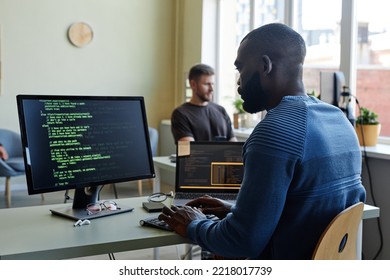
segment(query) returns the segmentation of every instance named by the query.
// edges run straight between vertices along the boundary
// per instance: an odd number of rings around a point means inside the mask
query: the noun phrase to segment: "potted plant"
[[[245,116],[246,118],[245,112],[243,108],[243,103],[244,101],[240,98],[238,98],[234,100],[233,103],[235,109],[235,113],[233,115],[233,125],[235,129],[238,129],[243,127],[243,123],[245,120]]]
[[[380,133],[381,126],[378,120],[378,114],[364,107],[360,107],[360,114],[356,120],[356,125],[355,129],[361,146],[374,146],[377,144],[377,140]]]

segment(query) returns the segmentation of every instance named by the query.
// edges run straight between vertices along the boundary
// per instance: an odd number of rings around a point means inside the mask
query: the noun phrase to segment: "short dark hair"
[[[252,31],[246,35],[242,41],[246,40],[256,42],[256,46],[261,45],[261,49],[266,52],[270,57],[273,60],[284,57],[290,60],[294,60],[303,64],[306,54],[306,47],[305,42],[301,35],[288,26],[284,24],[278,23],[270,23],[262,26]]]
[[[214,70],[211,66],[204,64],[197,64],[193,66],[192,66],[189,72],[188,78],[190,81],[193,80],[198,80],[202,75],[206,75],[210,76],[215,74]]]

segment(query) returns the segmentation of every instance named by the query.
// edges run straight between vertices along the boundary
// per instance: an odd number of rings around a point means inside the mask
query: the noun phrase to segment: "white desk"
[[[162,169],[174,173],[176,172],[176,163],[170,161],[169,156],[161,156],[157,157],[153,157],[153,161],[155,169],[156,176],[154,180],[153,189],[153,193],[156,193],[161,191],[161,172],[160,172]]]
[[[141,206],[142,202],[146,201],[146,197],[119,199],[117,201],[120,205],[136,208],[131,212],[91,220],[91,224],[87,226],[73,227],[74,221],[63,217],[52,215],[49,209],[65,206],[63,204],[1,209],[0,213],[0,259],[64,259],[134,250],[189,243],[189,241],[172,232],[142,226],[138,225],[140,219],[149,215]],[[379,208],[368,205],[364,206],[363,219],[379,217]]]
[[[140,219],[149,215],[157,215],[147,213],[142,207],[142,202],[147,200],[146,196],[136,198],[120,199],[116,200],[120,205],[136,208],[131,212],[91,220],[91,224],[86,226],[74,227],[75,221],[51,214],[50,209],[64,206],[64,204],[39,206],[2,209],[0,211],[0,259],[64,259],[134,250],[186,243],[189,241],[172,232],[142,226],[138,225]]]

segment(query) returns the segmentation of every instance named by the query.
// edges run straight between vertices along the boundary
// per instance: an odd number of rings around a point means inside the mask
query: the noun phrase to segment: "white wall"
[[[1,48],[2,56],[2,91],[0,97],[0,127],[19,131],[16,103],[16,95],[20,93],[51,94],[103,95],[140,95],[145,96],[149,125],[157,127],[160,120],[169,117],[174,105],[174,80],[175,42],[175,0],[36,0],[0,0],[0,24],[2,28]],[[70,44],[67,38],[67,28],[76,21],[86,21],[94,29],[94,40],[83,48],[77,48]]]

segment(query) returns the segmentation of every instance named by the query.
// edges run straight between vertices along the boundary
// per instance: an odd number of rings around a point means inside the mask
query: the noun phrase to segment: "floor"
[[[14,183],[13,183],[11,178],[12,203],[11,207],[20,207],[55,204],[64,203],[65,199],[65,191],[44,194],[44,198],[42,199],[41,195],[28,195],[26,184],[18,177]],[[160,259],[172,260],[181,259],[185,257],[188,250],[185,245],[175,245],[173,246],[159,247],[159,253]],[[114,255],[115,259],[120,259],[124,260],[131,259],[144,260],[153,259],[153,249],[146,249],[142,250],[116,253]],[[122,198],[138,196],[138,190],[136,182],[126,182],[115,185],[119,199]],[[109,185],[103,188],[100,195],[100,199],[115,199],[115,195],[113,186]],[[0,208],[6,208],[6,203],[4,193],[4,178],[1,178],[0,183]],[[152,184],[150,180],[145,180],[143,183],[143,195],[150,195],[152,192]],[[109,255],[98,255],[78,259],[95,260],[109,260]],[[168,192],[173,189],[171,186],[162,184],[162,191]],[[200,259],[195,252],[193,255],[193,259]],[[72,197],[72,191],[68,194]],[[66,202],[71,204],[71,201]]]

